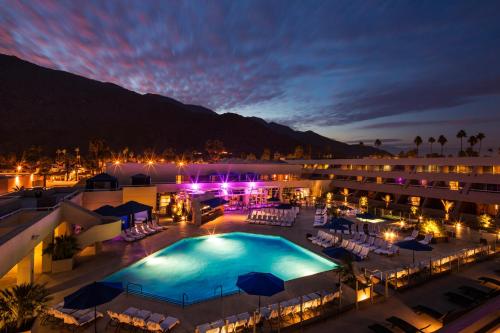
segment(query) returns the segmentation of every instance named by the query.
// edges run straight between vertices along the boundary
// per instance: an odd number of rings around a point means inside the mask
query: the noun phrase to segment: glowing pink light
[[[194,191],[198,191],[199,189],[199,184],[195,183],[191,184],[191,186]]]
[[[250,188],[255,188],[256,184],[255,182],[250,182],[249,185]]]
[[[229,185],[229,184],[225,182],[221,184],[222,189],[227,189]]]

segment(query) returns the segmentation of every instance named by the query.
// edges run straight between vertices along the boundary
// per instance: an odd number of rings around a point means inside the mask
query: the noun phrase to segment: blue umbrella
[[[415,240],[405,240],[407,241],[403,241],[395,243],[399,248],[411,250],[413,251],[413,264],[415,261],[415,251],[432,251],[433,249],[431,246],[423,244]]]
[[[259,295],[259,309],[260,307],[260,296],[271,296],[284,290],[284,281],[281,279],[270,273],[255,272],[251,272],[246,274],[238,276],[237,283],[236,282],[237,287],[244,291],[248,294],[253,295]]]
[[[97,306],[111,301],[124,291],[121,283],[107,282],[94,282],[83,287],[68,296],[64,297],[64,308],[77,309],[86,309],[94,307],[94,317],[96,317],[96,308]],[[97,332],[96,323],[96,319],[94,319],[95,332]]]
[[[355,223],[350,220],[341,217],[339,218],[333,218],[331,222],[335,224],[341,225],[345,225],[349,226]]]
[[[370,213],[366,212],[364,213],[356,214],[356,217],[364,219],[375,219],[376,217],[376,216]]]

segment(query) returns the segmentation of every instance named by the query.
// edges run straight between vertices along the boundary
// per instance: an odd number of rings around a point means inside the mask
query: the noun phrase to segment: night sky
[[[469,134],[486,133],[483,147],[498,149],[500,143],[500,1],[336,1],[332,0],[270,1],[141,1],[0,1],[0,52],[17,56],[40,65],[64,70],[102,81],[109,81],[142,93],[150,92],[166,95],[184,102],[204,105],[220,113],[227,112],[256,116],[286,124],[298,129],[311,129],[332,138],[352,143],[363,141],[370,145],[377,137],[383,141],[382,147],[394,151],[408,147],[416,135],[421,135],[426,143],[428,136],[447,135],[449,152],[458,146],[457,131],[463,128]]]

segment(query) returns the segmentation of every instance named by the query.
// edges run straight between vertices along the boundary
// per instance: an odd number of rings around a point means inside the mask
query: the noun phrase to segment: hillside
[[[298,144],[311,149],[313,153],[330,152],[336,157],[364,156],[375,153],[377,149],[355,145],[349,145],[322,136],[311,131],[301,132],[279,124],[266,122],[260,118],[246,117],[231,113],[219,114],[202,106],[184,104],[171,98],[153,94],[139,94],[110,83],[99,82],[66,72],[41,67],[12,56],[0,55],[0,152],[19,152],[32,145],[42,146],[46,152],[51,153],[58,148],[79,146],[85,151],[91,138],[102,138],[114,149],[126,146],[137,151],[150,147],[158,151],[170,146],[179,152],[192,149],[203,150],[207,139],[220,139],[228,150],[236,154],[252,152],[260,155],[264,148],[285,153],[292,151]]]

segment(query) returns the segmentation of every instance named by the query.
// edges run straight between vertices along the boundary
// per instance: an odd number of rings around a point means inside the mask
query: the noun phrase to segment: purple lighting
[[[191,184],[191,186],[194,191],[198,191],[199,189],[199,184],[195,183]]]
[[[221,188],[223,189],[227,189],[229,186],[230,185],[226,182],[225,182],[221,184]]]
[[[404,181],[402,177],[398,177],[397,179],[397,183],[401,185],[405,182]]]
[[[256,183],[254,182],[250,182],[249,185],[249,187],[253,189],[254,188],[256,187]]]

